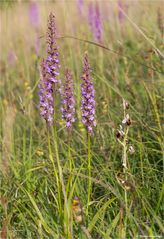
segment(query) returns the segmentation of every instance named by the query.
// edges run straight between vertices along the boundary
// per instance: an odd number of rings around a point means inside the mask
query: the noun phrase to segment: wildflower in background
[[[17,61],[17,57],[14,51],[15,50],[10,49],[8,53],[7,60],[8,58],[8,64],[11,65],[15,65],[16,61]]]
[[[36,152],[36,154],[40,157],[44,155],[44,152],[42,150],[38,149]]]
[[[29,5],[29,19],[31,24],[34,28],[38,28],[40,24],[39,11],[38,3],[33,1],[31,1]]]
[[[30,85],[28,81],[25,81],[24,83],[25,91],[25,95],[30,99],[34,98],[33,97],[32,90]]]
[[[134,186],[131,182],[127,180],[124,174],[119,173],[116,177],[116,178],[118,182],[125,190],[130,191],[134,191]]]
[[[123,109],[125,110],[129,109],[129,103],[125,100],[123,98]]]
[[[122,11],[121,12],[121,8],[123,10],[124,7],[123,4],[122,0],[118,0],[117,4],[118,6],[118,18],[120,23],[123,23],[124,17],[124,15]]]
[[[94,7],[92,1],[89,5],[88,16],[89,24],[92,32],[95,38],[98,42],[101,42],[102,40],[102,24],[101,20],[100,11],[98,3],[96,3],[96,7],[95,5]]]
[[[121,124],[120,126],[120,130],[117,130],[116,135],[117,138],[119,139],[123,139],[125,134],[123,128]]]
[[[81,77],[83,82],[81,85],[81,95],[82,97],[81,102],[82,118],[82,122],[86,127],[88,132],[91,134],[93,133],[93,127],[97,126],[96,125],[95,116],[95,93],[92,81],[91,74],[90,75],[91,71],[90,65],[88,60],[88,56],[86,53],[84,57],[83,76]]]
[[[34,47],[36,55],[39,55],[40,45],[40,37],[39,39],[40,35],[39,31],[40,23],[39,8],[39,7],[37,2],[31,1],[29,5],[29,20],[31,24],[34,28],[36,32],[36,36],[35,43]]]
[[[80,200],[79,197],[76,196],[73,200],[72,205],[72,207],[73,217],[76,223],[81,224],[83,222],[82,213],[82,209],[80,204]]]
[[[94,11],[93,2],[90,2],[88,10],[88,19],[91,30],[92,33],[94,33]]]
[[[48,125],[52,125],[53,123],[54,106],[53,91],[53,84],[51,80],[50,82],[48,77],[47,70],[47,64],[46,60],[43,59],[41,63],[41,70],[40,74],[41,76],[40,82],[38,86],[39,87],[40,105],[40,113],[41,117],[43,117],[46,121]]]
[[[99,41],[97,42],[101,42],[102,38],[102,24],[101,20],[100,11],[98,3],[96,3],[95,12],[95,38]]]
[[[80,15],[84,14],[83,13],[84,0],[77,0],[78,7]]]
[[[123,120],[122,123],[123,124],[125,124],[129,126],[130,124],[131,126],[131,121],[129,115],[130,114],[126,114],[126,115]]]
[[[67,69],[66,68],[65,74],[64,91],[62,95],[63,97],[62,105],[63,104],[61,111],[62,109],[62,117],[66,122],[66,127],[68,128],[72,128],[72,123],[76,120],[74,119],[75,107],[75,101],[73,91],[73,84],[71,72]]]
[[[134,148],[131,144],[129,147],[129,152],[130,154],[134,154],[135,152]]]

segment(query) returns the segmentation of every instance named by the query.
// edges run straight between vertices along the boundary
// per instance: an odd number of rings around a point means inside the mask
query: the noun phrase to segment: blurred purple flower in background
[[[89,26],[90,24],[91,31],[93,34],[95,38],[98,42],[101,42],[102,40],[102,32],[103,30],[101,18],[100,11],[98,3],[97,2],[95,6],[94,6],[92,2],[89,5],[88,14]]]
[[[8,53],[7,60],[8,60],[8,64],[11,65],[15,65],[17,58],[15,53],[14,50],[10,49]]]
[[[29,5],[29,18],[30,22],[33,27],[38,28],[40,24],[39,8],[38,3],[33,1],[31,1]]]
[[[92,33],[94,33],[94,11],[93,2],[90,2],[88,10],[88,19],[89,23]]]
[[[74,119],[75,109],[75,102],[73,90],[73,85],[72,76],[71,72],[67,69],[66,68],[65,74],[64,91],[62,94],[63,99],[62,102],[62,107],[61,109],[62,113],[62,117],[66,122],[66,127],[70,129],[71,127],[72,129],[72,123],[76,120]]]
[[[124,10],[124,6],[122,0],[118,0],[117,4],[118,8],[118,18],[120,23],[123,23],[125,17],[122,11],[121,10],[121,9]]]
[[[58,79],[59,71],[59,61],[58,57],[59,53],[58,52],[58,48],[56,42],[56,32],[55,21],[55,17],[51,12],[49,16],[47,35],[47,55],[46,59],[42,61],[41,66],[41,78],[39,86],[40,106],[40,112],[41,116],[45,119],[48,124],[51,125],[53,124],[54,106],[54,95],[53,95],[57,89],[56,84],[60,82]]]
[[[40,22],[39,7],[38,3],[34,1],[30,1],[29,6],[29,20],[31,24],[34,28],[36,32],[36,35],[35,46],[34,46],[36,54],[39,55],[40,45],[40,39],[39,37],[40,33],[39,35]]]
[[[86,127],[88,132],[91,134],[93,133],[93,127],[96,126],[95,115],[95,93],[92,81],[91,74],[90,76],[91,70],[90,65],[88,60],[88,56],[89,55],[85,54],[84,59],[83,73],[82,78],[81,76],[83,82],[81,85],[81,98],[82,96],[81,102],[82,118],[82,122]]]
[[[31,24],[34,28],[38,28],[40,24],[39,10],[38,3],[34,1],[31,1],[29,5],[29,19]]]
[[[100,43],[102,39],[102,24],[101,20],[100,11],[98,3],[96,3],[95,10],[95,37]]]
[[[83,13],[84,1],[85,0],[77,0],[77,3],[80,15],[84,14]]]

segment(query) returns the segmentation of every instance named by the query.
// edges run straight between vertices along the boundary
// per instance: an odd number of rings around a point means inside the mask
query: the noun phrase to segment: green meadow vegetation
[[[120,239],[163,238],[164,234],[164,125],[164,78],[163,63],[164,59],[162,1],[107,1],[103,0],[95,1],[84,0],[80,1],[59,0],[55,1],[13,1],[0,1],[0,239]],[[47,25],[50,12],[55,15],[56,35],[60,64],[59,77],[64,84],[66,67],[72,72],[75,102],[75,121],[72,125],[72,129],[68,130],[61,114],[62,95],[55,93],[54,123],[50,127],[40,115],[38,85],[41,77],[40,66],[42,59],[46,57],[46,39]],[[92,72],[93,84],[95,91],[96,113],[96,125],[93,129],[93,134],[89,134],[81,118],[81,88],[84,57],[87,53]],[[96,39],[89,18],[89,10],[91,6],[97,10],[101,24],[96,22],[95,26],[100,28],[101,39]]]

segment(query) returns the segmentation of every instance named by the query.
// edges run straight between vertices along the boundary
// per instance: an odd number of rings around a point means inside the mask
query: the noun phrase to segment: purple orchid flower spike
[[[56,39],[56,31],[55,20],[55,16],[51,13],[50,12],[48,25],[47,38],[47,56],[46,60],[47,64],[47,70],[49,77],[49,81],[53,82],[55,85],[55,87],[57,83],[60,83],[60,80],[58,79],[59,73],[59,67],[60,69],[59,60],[59,53],[58,51],[59,47],[57,46]]]
[[[95,99],[95,93],[92,81],[91,74],[91,70],[90,65],[88,60],[88,56],[89,55],[85,54],[84,59],[83,74],[81,78],[82,78],[81,91],[81,98],[82,96],[81,102],[82,118],[82,122],[86,127],[89,134],[93,134],[93,127],[97,126],[96,125],[95,116],[95,104],[96,106]]]
[[[56,34],[55,19],[54,15],[50,12],[48,24],[47,39],[47,55],[46,59],[42,61],[41,66],[41,78],[39,86],[40,106],[40,112],[41,116],[45,119],[48,125],[52,125],[53,124],[54,112],[54,94],[57,89],[57,86],[60,81],[58,78],[59,74],[59,61],[58,56],[59,56],[57,43],[56,42]]]
[[[43,117],[46,121],[48,125],[52,125],[53,123],[54,106],[53,91],[53,85],[51,81],[49,81],[47,73],[47,62],[43,59],[41,63],[41,71],[40,73],[41,77],[40,82],[38,86],[39,87],[40,105],[40,113],[41,117]]]
[[[69,130],[70,129],[72,128],[72,124],[75,120],[74,116],[75,112],[75,102],[73,90],[73,85],[72,76],[71,72],[67,69],[66,68],[65,74],[64,91],[62,95],[63,96],[62,107],[61,109],[62,113],[62,117],[66,122],[66,126]]]

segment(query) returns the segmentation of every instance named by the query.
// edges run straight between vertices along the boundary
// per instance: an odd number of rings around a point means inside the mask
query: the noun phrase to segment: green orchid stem
[[[62,168],[60,164],[59,154],[58,149],[58,143],[57,145],[58,139],[57,134],[56,125],[54,125],[54,138],[53,136],[54,141],[54,145],[56,157],[57,164],[58,168],[60,184],[60,189],[61,187],[60,193],[63,192],[65,206],[64,209],[64,217],[66,221],[65,226],[66,224],[65,232],[66,230],[66,234],[68,239],[71,238],[70,227],[69,223],[70,217],[70,212],[69,212],[67,196],[65,187],[64,182]],[[60,199],[61,201],[61,196]]]
[[[87,200],[86,213],[86,219],[88,225],[89,215],[89,206],[91,195],[91,144],[90,135],[88,132],[87,136],[88,146],[88,196]]]
[[[51,149],[50,134],[50,128],[47,127],[48,137],[48,143],[49,157],[51,162],[53,166],[54,174],[56,181],[57,186],[58,198],[58,204],[60,205],[58,205],[60,216],[61,214],[61,207],[62,209],[61,202],[61,192],[60,187],[61,189],[60,185],[60,181],[59,178],[55,164],[53,157],[52,148]]]
[[[71,133],[69,130],[68,135],[68,155],[69,165],[70,175],[70,179],[69,186],[71,190],[72,187],[72,166],[71,151]]]

